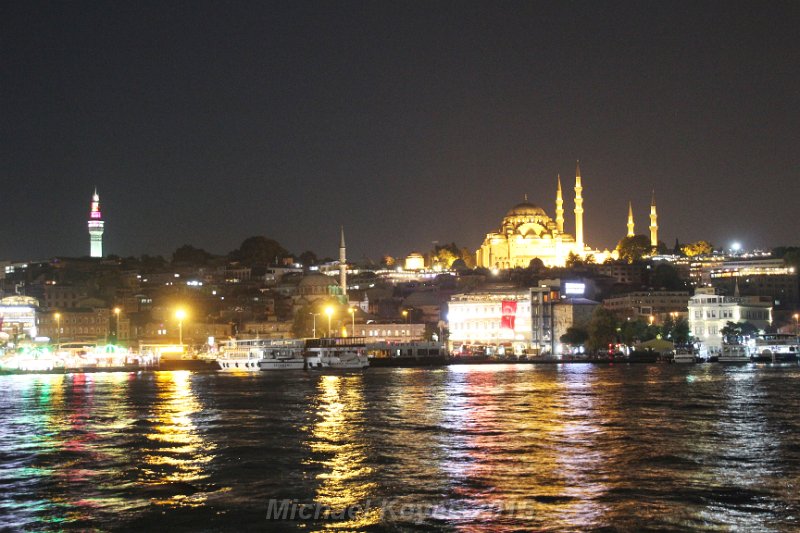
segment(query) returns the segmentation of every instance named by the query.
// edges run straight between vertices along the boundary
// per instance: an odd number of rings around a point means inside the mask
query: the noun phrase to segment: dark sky
[[[633,200],[638,232],[645,233],[650,190],[656,190],[662,241],[706,239],[719,246],[740,239],[746,247],[798,244],[800,141],[800,2],[333,2],[159,2],[4,2],[0,8],[0,210],[0,260],[88,255],[87,216],[92,189],[98,187],[106,220],[105,252],[122,255],[165,254],[186,243],[217,253],[229,252],[250,235],[268,235],[296,253],[308,249],[336,256],[339,224],[345,225],[350,259],[427,250],[435,240],[476,248],[524,193],[552,216],[556,174],[562,173],[568,231],[573,232],[572,202],[575,160],[580,158],[584,184],[586,240],[591,246],[612,246],[624,235],[628,200]]]

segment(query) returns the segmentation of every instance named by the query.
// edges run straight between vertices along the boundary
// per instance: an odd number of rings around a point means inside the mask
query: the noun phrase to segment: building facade
[[[748,322],[760,329],[764,329],[772,323],[772,303],[770,298],[754,296],[738,297],[730,297],[717,294],[713,288],[699,288],[689,300],[688,305],[688,320],[691,333],[701,344],[701,354],[712,355],[719,353],[722,345],[722,329],[729,323]]]
[[[479,291],[453,295],[448,302],[448,320],[449,334],[448,347],[451,353],[478,352],[489,354],[514,354],[519,355],[527,353],[531,339],[531,311],[530,290],[512,288]]]

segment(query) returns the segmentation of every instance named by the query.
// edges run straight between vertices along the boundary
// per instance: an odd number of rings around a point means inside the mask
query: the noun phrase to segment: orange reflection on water
[[[499,372],[497,367],[480,367],[454,368],[448,384],[446,425],[452,434],[441,444],[446,452],[441,468],[451,478],[452,498],[461,503],[448,518],[455,528],[464,531],[503,531],[503,517],[517,524],[527,524],[532,528],[573,529],[596,526],[604,511],[596,499],[607,490],[603,483],[598,483],[595,474],[604,458],[594,439],[597,409],[589,396],[577,393],[592,387],[580,377],[559,375],[557,369],[520,366],[513,372]],[[529,379],[519,379],[519,372],[528,375]]]
[[[312,430],[309,445],[315,457],[321,457],[310,461],[323,467],[323,472],[317,475],[318,483],[314,502],[328,507],[334,512],[340,512],[350,506],[360,506],[372,497],[377,485],[368,479],[373,475],[373,469],[367,465],[367,444],[361,437],[365,422],[364,415],[363,375],[345,376],[327,375],[321,377],[318,387],[317,421]],[[362,509],[350,520],[323,523],[325,528],[335,529],[368,527],[380,522],[380,509]]]
[[[201,505],[206,499],[205,493],[196,484],[207,478],[206,466],[214,457],[213,450],[217,447],[203,438],[192,420],[192,416],[203,408],[191,390],[191,373],[187,371],[155,372],[155,378],[158,391],[151,416],[154,423],[151,432],[146,435],[149,442],[142,460],[141,473],[146,483],[152,485],[157,494],[162,494],[166,497],[152,499],[156,504],[176,504],[194,506]]]

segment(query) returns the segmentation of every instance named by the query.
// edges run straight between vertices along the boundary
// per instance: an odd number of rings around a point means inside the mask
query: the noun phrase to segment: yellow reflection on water
[[[317,476],[318,484],[315,495],[315,503],[328,507],[335,513],[353,506],[361,506],[374,495],[376,484],[368,480],[374,471],[367,463],[367,444],[360,435],[364,425],[364,414],[363,375],[346,376],[328,375],[321,377],[318,387],[317,420],[311,432],[312,439],[309,444],[314,456],[321,458],[311,460],[324,468]],[[325,522],[323,527],[332,529],[361,528],[377,524],[380,520],[380,509],[362,509],[351,519],[343,521]]]
[[[199,412],[202,407],[191,389],[191,373],[187,371],[155,372],[155,378],[158,391],[151,416],[154,423],[151,432],[145,436],[150,443],[145,452],[143,459],[142,473],[146,482],[163,491],[166,497],[153,499],[156,504],[177,504],[194,506],[202,504],[206,498],[205,493],[195,484],[207,479],[206,465],[213,460],[215,445],[205,440],[192,420],[192,415]]]

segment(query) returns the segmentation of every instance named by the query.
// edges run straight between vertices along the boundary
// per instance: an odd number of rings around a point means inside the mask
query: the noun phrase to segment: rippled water
[[[800,367],[696,365],[637,365],[612,367],[584,365],[488,365],[425,369],[372,369],[363,374],[328,376],[295,372],[249,375],[223,375],[170,372],[0,377],[0,529],[31,530],[313,530],[583,530],[601,528],[683,530],[796,530],[800,525]],[[289,499],[345,511],[341,520],[267,521],[271,499]]]

